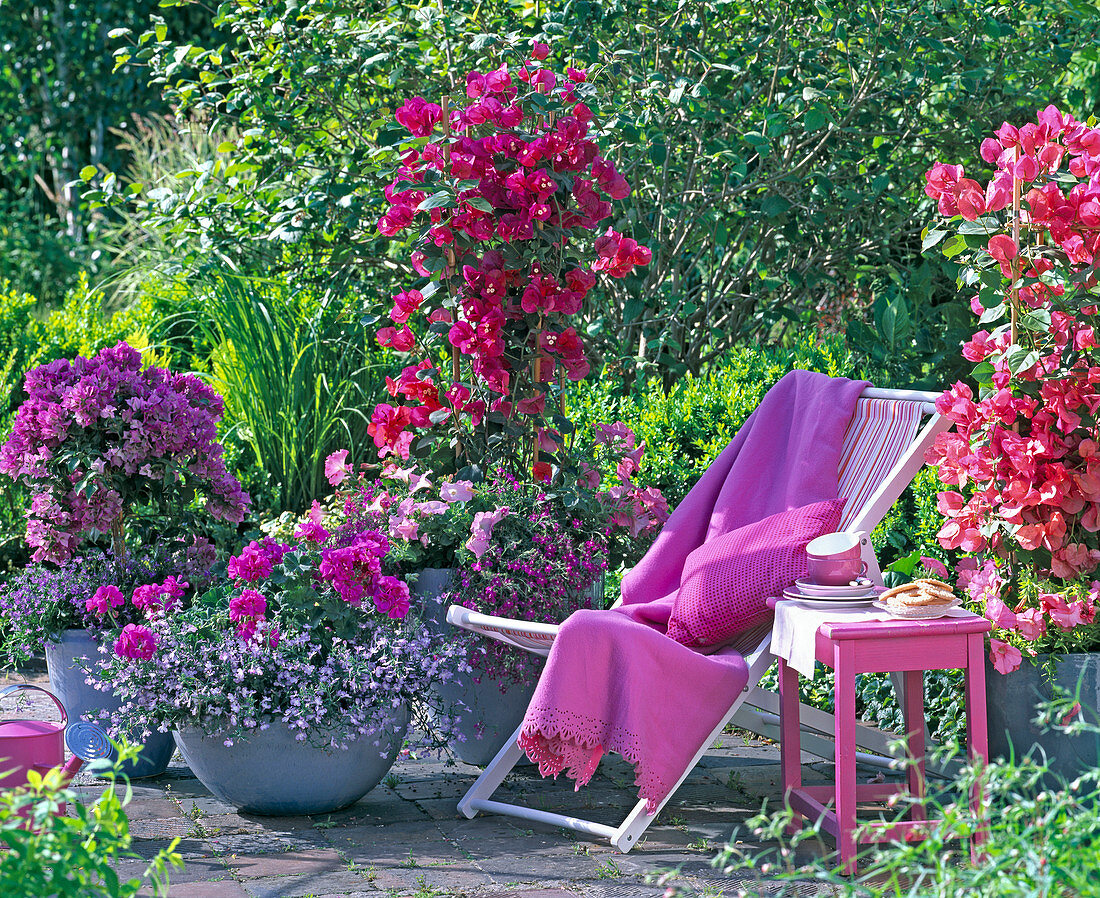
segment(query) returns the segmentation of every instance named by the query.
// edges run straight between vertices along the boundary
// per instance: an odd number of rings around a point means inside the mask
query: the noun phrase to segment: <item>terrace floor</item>
[[[299,896],[386,896],[410,898],[660,898],[672,884],[700,896],[769,895],[779,887],[765,877],[746,878],[710,866],[717,851],[767,799],[779,800],[778,746],[749,736],[729,735],[697,767],[635,849],[625,856],[606,845],[557,828],[496,816],[466,820],[456,812],[456,802],[474,780],[479,769],[438,760],[399,760],[387,781],[351,807],[337,813],[308,817],[276,818],[240,815],[210,794],[176,755],[163,777],[134,781],[128,812],[135,853],[146,859],[177,837],[186,868],[172,873],[170,895],[182,898],[295,898]],[[617,757],[606,759],[591,783],[577,793],[568,779],[542,780],[532,766],[513,773],[502,789],[539,807],[579,811],[602,822],[616,823],[632,802],[632,770]],[[89,802],[103,789],[103,782],[81,773],[73,786]],[[125,876],[139,876],[146,866],[141,858],[122,861],[117,870]],[[822,781],[826,766],[815,762],[803,769],[806,782]],[[804,895],[830,894],[824,887],[809,881],[797,890]],[[22,680],[45,684],[45,675],[32,673],[0,683]],[[9,700],[0,707],[0,716],[12,716]],[[769,846],[746,843],[747,850],[764,852]],[[40,716],[24,707],[17,716]],[[820,843],[812,851],[823,854],[828,848]],[[736,838],[752,838],[742,830]]]

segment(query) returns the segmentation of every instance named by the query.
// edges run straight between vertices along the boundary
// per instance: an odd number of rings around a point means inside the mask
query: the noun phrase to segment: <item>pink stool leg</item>
[[[925,793],[925,728],[926,724],[924,711],[923,692],[923,671],[917,670],[903,672],[903,688],[902,703],[905,725],[907,752],[908,756],[907,781],[910,794],[914,801],[910,814],[912,820],[926,820]]]
[[[834,643],[835,703],[834,713],[835,737],[835,804],[838,830],[837,843],[844,874],[855,873],[856,842],[854,837],[856,825],[856,772],[854,647],[851,641],[846,640]]]
[[[989,758],[985,680],[984,634],[972,634],[967,638],[966,701],[968,731],[968,749],[971,762],[983,769]],[[983,856],[980,847],[987,837],[986,822],[987,800],[984,771],[982,771],[974,785],[971,797],[971,808],[978,822],[971,848],[972,857],[976,863]]]
[[[789,800],[790,790],[798,788],[802,785],[801,773],[800,717],[798,682],[798,672],[781,658],[778,661],[778,673],[780,700],[780,738],[781,778],[784,800]],[[801,819],[797,812],[788,828],[788,834],[792,834],[801,828]]]

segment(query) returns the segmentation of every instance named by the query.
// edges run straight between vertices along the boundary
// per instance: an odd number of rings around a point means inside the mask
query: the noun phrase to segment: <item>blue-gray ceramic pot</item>
[[[96,641],[87,630],[66,630],[57,642],[46,645],[45,652],[51,689],[63,704],[70,722],[75,722],[86,715],[92,720],[100,710],[115,712],[121,705],[121,700],[111,692],[100,691],[85,681],[96,674],[95,663],[101,658]],[[175,749],[171,733],[152,732],[142,743],[139,758],[121,765],[121,772],[132,779],[157,776],[164,773]],[[130,741],[136,741],[136,734],[129,733]]]
[[[328,813],[353,804],[375,787],[389,771],[401,747],[409,721],[408,708],[400,706],[378,742],[361,736],[346,750],[317,747],[308,738],[300,742],[282,720],[273,721],[267,729],[252,731],[234,739],[232,746],[226,746],[224,733],[208,733],[196,728],[182,728],[174,734],[182,755],[194,774],[216,797],[246,813],[270,816],[290,816]]]

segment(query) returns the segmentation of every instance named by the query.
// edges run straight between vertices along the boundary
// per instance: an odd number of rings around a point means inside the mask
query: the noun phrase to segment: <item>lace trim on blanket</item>
[[[577,713],[533,705],[528,710],[528,716],[535,719],[524,726],[517,742],[533,763],[537,764],[541,775],[557,777],[562,772],[575,781],[576,791],[589,782],[605,752],[617,752],[634,767],[639,797],[646,801],[647,813],[653,813],[669,791],[669,785],[649,767],[637,735],[620,727]]]

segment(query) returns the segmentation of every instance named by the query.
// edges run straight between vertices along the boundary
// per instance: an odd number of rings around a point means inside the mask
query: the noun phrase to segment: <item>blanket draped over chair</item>
[[[664,635],[689,556],[709,541],[778,512],[837,497],[837,473],[843,437],[865,383],[794,370],[776,384],[672,514],[646,555],[622,580],[622,604],[611,611],[581,610],[562,624],[523,722],[519,743],[544,776],[566,772],[579,787],[589,781],[605,751],[618,752],[633,765],[639,794],[651,812],[676,784],[699,747],[717,725],[748,679],[745,658],[729,647],[704,655]]]

